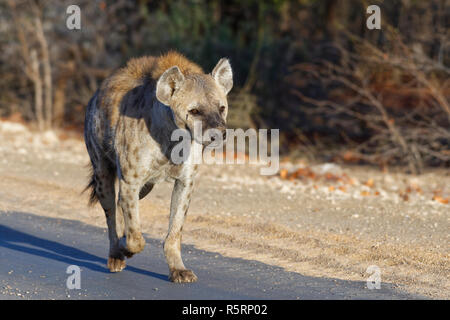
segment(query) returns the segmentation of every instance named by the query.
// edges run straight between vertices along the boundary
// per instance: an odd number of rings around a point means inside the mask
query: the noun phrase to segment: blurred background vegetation
[[[244,128],[280,128],[280,152],[294,156],[357,163],[370,163],[382,166],[400,165],[412,172],[420,172],[424,166],[448,166],[450,162],[450,36],[450,3],[446,0],[398,0],[380,1],[350,0],[226,0],[104,1],[0,0],[0,117],[18,119],[32,123],[39,129],[61,128],[83,130],[84,107],[103,79],[133,56],[157,55],[171,49],[177,49],[209,72],[222,56],[229,57],[233,66],[235,85],[230,96],[230,126]],[[366,28],[367,8],[371,3],[381,7],[381,30],[370,30]],[[81,30],[68,30],[66,8],[75,3],[81,8]]]

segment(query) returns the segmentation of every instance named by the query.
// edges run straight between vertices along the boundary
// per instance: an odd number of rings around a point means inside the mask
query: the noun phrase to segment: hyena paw
[[[171,282],[178,283],[185,283],[196,282],[198,279],[194,272],[190,270],[171,270],[170,273],[169,279]]]
[[[134,254],[141,252],[144,249],[145,245],[145,240],[141,233],[137,234],[132,234],[129,238],[125,237],[125,236],[121,238],[119,242],[119,246],[121,253],[127,257],[127,258],[131,258]]]
[[[126,262],[124,258],[125,257],[118,257],[120,258],[110,256],[108,259],[107,266],[109,268],[110,272],[119,272],[123,270],[126,266]]]

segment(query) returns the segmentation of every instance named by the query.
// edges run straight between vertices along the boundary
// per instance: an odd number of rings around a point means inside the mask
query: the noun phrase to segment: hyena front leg
[[[119,243],[121,251],[128,257],[131,257],[133,254],[141,252],[144,248],[145,244],[145,240],[142,235],[139,216],[139,209],[138,204],[140,187],[134,184],[130,184],[121,179],[119,185],[120,189],[119,194],[119,205],[122,211],[125,224],[125,236],[120,239]]]
[[[186,181],[177,179],[175,182],[171,200],[169,228],[167,236],[164,245],[164,252],[169,268],[170,275],[169,276],[170,281],[180,283],[197,281],[197,277],[191,270],[187,270],[184,265],[181,256],[181,233],[187,211],[189,206],[193,186],[193,182],[190,178]]]

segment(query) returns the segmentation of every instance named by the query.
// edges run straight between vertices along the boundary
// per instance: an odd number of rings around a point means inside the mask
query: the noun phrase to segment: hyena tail
[[[94,171],[91,165],[89,165],[90,169],[90,173],[89,175],[90,177],[88,185],[86,187],[82,192],[83,193],[87,191],[88,190],[90,190],[90,193],[88,202],[88,206],[92,207],[93,206],[99,201],[98,194],[97,196],[96,189],[96,183]]]

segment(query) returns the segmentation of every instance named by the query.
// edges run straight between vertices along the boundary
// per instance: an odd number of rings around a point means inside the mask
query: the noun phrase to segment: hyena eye
[[[197,115],[201,113],[200,112],[198,109],[193,109],[189,110],[189,113],[193,115]]]
[[[226,108],[225,106],[221,106],[219,109],[221,113],[224,113]]]

